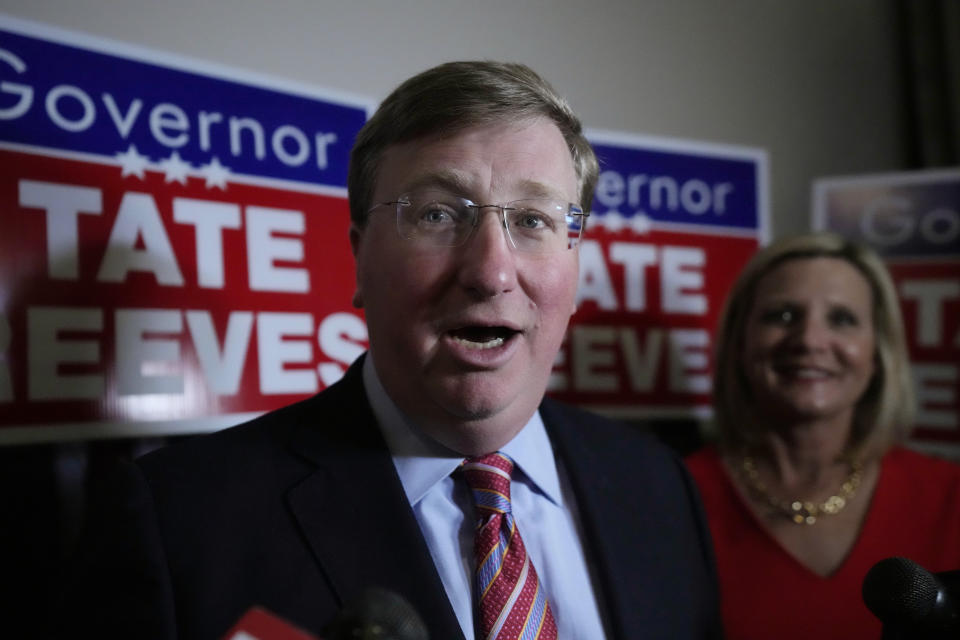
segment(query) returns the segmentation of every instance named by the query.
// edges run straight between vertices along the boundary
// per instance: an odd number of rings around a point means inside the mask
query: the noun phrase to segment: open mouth
[[[499,326],[481,327],[477,326],[459,328],[449,332],[452,339],[459,344],[469,349],[476,350],[483,350],[496,348],[501,346],[519,332],[510,328]]]

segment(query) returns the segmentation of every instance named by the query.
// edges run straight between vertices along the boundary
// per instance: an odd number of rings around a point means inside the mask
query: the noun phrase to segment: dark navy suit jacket
[[[339,383],[313,397],[230,429],[178,443],[146,455],[123,469],[108,500],[98,506],[81,555],[56,618],[61,633],[82,631],[86,638],[219,638],[254,604],[317,634],[368,586],[384,587],[403,595],[427,622],[433,640],[462,639],[462,634],[365,395],[358,360]],[[586,553],[598,572],[600,610],[614,638],[670,639],[719,637],[719,609],[711,543],[694,486],[677,455],[640,431],[545,399],[540,411],[555,450],[571,479],[584,528]]]

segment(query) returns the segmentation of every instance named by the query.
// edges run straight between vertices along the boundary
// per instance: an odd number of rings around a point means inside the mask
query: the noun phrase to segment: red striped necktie
[[[533,564],[527,553],[511,512],[510,493],[510,479],[514,464],[505,454],[496,453],[468,459],[461,466],[479,516],[474,547],[476,562],[476,590],[478,606],[477,640],[555,640],[557,636],[556,624],[544,590],[540,584]]]

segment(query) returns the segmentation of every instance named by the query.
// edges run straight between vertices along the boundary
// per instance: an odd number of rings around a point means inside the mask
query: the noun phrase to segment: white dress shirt
[[[501,451],[516,462],[511,484],[512,512],[528,553],[536,569],[553,611],[561,639],[602,639],[606,637],[597,602],[597,593],[580,541],[582,537],[578,512],[566,474],[559,467],[538,411],[526,425]],[[389,448],[399,476],[466,639],[474,640],[474,568],[473,545],[475,526],[474,508],[465,481],[455,482],[452,475],[464,458],[421,433],[399,410],[386,393],[376,374],[371,357],[364,361],[363,380],[372,408]]]

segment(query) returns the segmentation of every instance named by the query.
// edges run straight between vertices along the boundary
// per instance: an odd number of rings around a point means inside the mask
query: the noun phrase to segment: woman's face
[[[780,264],[759,280],[746,324],[742,355],[742,363],[758,409],[767,417],[798,421],[842,419],[852,422],[854,407],[867,388],[874,373],[875,335],[872,314],[872,293],[867,279],[852,265],[843,259],[827,257],[791,259]]]

